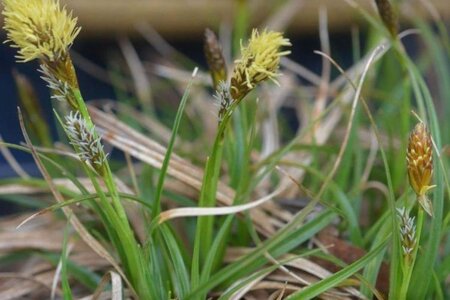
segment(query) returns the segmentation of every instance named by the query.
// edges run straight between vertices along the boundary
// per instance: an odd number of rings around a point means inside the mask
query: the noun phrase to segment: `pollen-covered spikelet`
[[[65,117],[65,129],[71,144],[77,149],[80,159],[94,169],[98,174],[102,175],[105,162],[107,156],[104,151],[101,142],[101,138],[96,136],[94,127],[90,128],[84,118],[80,114],[79,112],[71,113]]]
[[[223,58],[222,48],[214,32],[210,29],[206,29],[204,37],[204,52],[211,74],[213,80],[213,84],[214,88],[218,88],[220,82],[226,81],[227,77],[226,66],[224,56]]]
[[[254,28],[247,46],[241,46],[241,58],[236,60],[231,82],[231,87],[230,91],[232,97],[235,101],[239,101],[259,83],[267,79],[270,79],[276,82],[275,78],[278,76],[277,72],[279,67],[280,57],[290,53],[290,51],[280,51],[281,46],[291,46],[289,40],[283,37],[282,33],[264,30],[261,34]]]
[[[26,62],[36,59],[41,59],[53,62],[67,55],[69,49],[80,30],[77,26],[77,19],[71,16],[73,15],[60,6],[59,0],[3,0],[4,8],[3,12],[4,18],[4,28],[7,33],[8,42],[12,42],[12,47],[18,48],[17,59],[22,62]]]
[[[431,136],[425,124],[420,121],[415,127],[411,133],[409,139],[409,143],[406,157],[409,181],[411,186],[418,198],[419,203],[428,214],[432,216],[432,208],[431,203],[426,196],[426,192],[434,187],[431,182],[433,171],[433,156]]]

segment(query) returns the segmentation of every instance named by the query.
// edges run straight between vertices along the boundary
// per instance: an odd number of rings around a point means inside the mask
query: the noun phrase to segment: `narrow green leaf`
[[[65,300],[71,300],[73,299],[71,290],[68,278],[68,271],[67,267],[68,255],[68,246],[69,234],[70,224],[68,221],[65,229],[64,232],[62,251],[60,260],[61,266],[61,285],[62,283],[63,296]]]
[[[190,81],[183,95],[179,106],[177,112],[172,130],[172,133],[170,139],[161,169],[158,181],[156,188],[154,203],[154,208],[152,212],[152,217],[154,218],[160,213],[161,209],[161,199],[165,177],[166,177],[167,171],[175,142],[176,137],[179,129],[184,111],[189,95],[191,87],[193,83],[192,79],[196,76],[197,68],[196,68],[193,73]]]

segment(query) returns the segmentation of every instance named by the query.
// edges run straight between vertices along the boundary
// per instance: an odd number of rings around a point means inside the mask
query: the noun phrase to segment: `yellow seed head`
[[[79,32],[81,28],[77,26],[77,18],[72,18],[72,13],[61,7],[58,0],[3,0],[4,8],[3,13],[5,21],[4,28],[7,32],[7,41],[12,43],[12,47],[19,49],[16,58],[21,62],[27,62],[38,58],[53,62],[67,55],[68,50]]]
[[[434,187],[431,183],[433,171],[433,156],[431,136],[425,124],[420,122],[414,128],[410,135],[408,148],[406,157],[407,161],[408,176],[409,178],[410,184],[417,196],[420,204],[428,214],[432,215],[432,210],[431,203],[426,196],[426,192]]]
[[[431,137],[424,123],[418,123],[415,127],[410,136],[407,154],[407,162],[408,174],[411,186],[417,195],[420,196],[424,195],[430,187],[433,169],[432,148]]]
[[[291,46],[289,40],[283,37],[282,33],[264,30],[261,34],[255,29],[252,34],[247,46],[241,46],[241,58],[235,61],[235,65],[231,81],[231,95],[235,101],[239,101],[259,83],[267,79],[270,79],[276,82],[277,73],[281,56],[289,54],[291,51],[280,51],[281,46]]]

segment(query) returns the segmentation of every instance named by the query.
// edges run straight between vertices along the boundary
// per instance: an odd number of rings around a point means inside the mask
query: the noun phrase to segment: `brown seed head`
[[[384,24],[389,31],[392,36],[394,37],[397,35],[398,31],[398,17],[396,12],[393,7],[389,1],[390,0],[375,0],[379,14]]]
[[[221,81],[225,82],[227,77],[226,66],[222,51],[222,48],[214,32],[210,29],[206,29],[205,31],[204,48],[204,52],[211,74],[213,80],[214,88],[218,87]]]

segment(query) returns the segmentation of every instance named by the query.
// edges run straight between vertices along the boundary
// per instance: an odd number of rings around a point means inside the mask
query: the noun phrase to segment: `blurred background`
[[[81,89],[86,100],[103,99],[115,99],[135,93],[132,75],[123,65],[129,65],[133,59],[138,59],[149,78],[153,77],[164,78],[172,71],[166,61],[182,61],[186,68],[185,72],[191,72],[196,65],[205,70],[206,63],[202,53],[204,28],[212,28],[223,41],[231,40],[233,24],[238,17],[247,17],[253,27],[274,29],[286,32],[293,45],[290,58],[316,73],[320,74],[321,58],[312,52],[321,48],[318,29],[320,10],[327,15],[332,56],[344,66],[351,63],[354,50],[353,43],[356,38],[363,40],[367,37],[367,23],[362,23],[357,10],[351,7],[347,1],[337,0],[248,0],[163,0],[61,0],[78,18],[82,31],[72,48],[74,62],[77,67]],[[0,46],[0,91],[1,95],[0,124],[0,134],[4,140],[13,143],[20,143],[22,139],[17,119],[17,92],[12,72],[18,72],[27,76],[36,91],[44,112],[48,119],[53,124],[49,93],[36,71],[38,62],[19,64],[14,61],[15,50],[3,43]],[[447,21],[450,17],[450,0],[406,0],[393,2],[400,7],[401,29],[406,29],[412,26],[411,18],[418,15],[427,20],[442,18]],[[36,174],[31,157],[25,153],[14,152],[17,158],[31,174]],[[6,164],[4,158],[0,155],[0,178],[6,178],[15,175]],[[375,16],[377,11],[372,0],[361,0],[357,2],[366,10]],[[421,47],[420,43],[413,37],[405,40],[409,50],[413,52]],[[154,103],[172,103],[175,111],[177,101],[167,102],[164,93],[162,97],[155,96]],[[238,16],[238,6],[246,6],[249,13],[245,16]],[[224,41],[224,52],[229,53],[231,47]],[[54,125],[51,129],[56,136]],[[2,40],[6,36],[2,31]],[[175,98],[180,95],[170,95]]]

